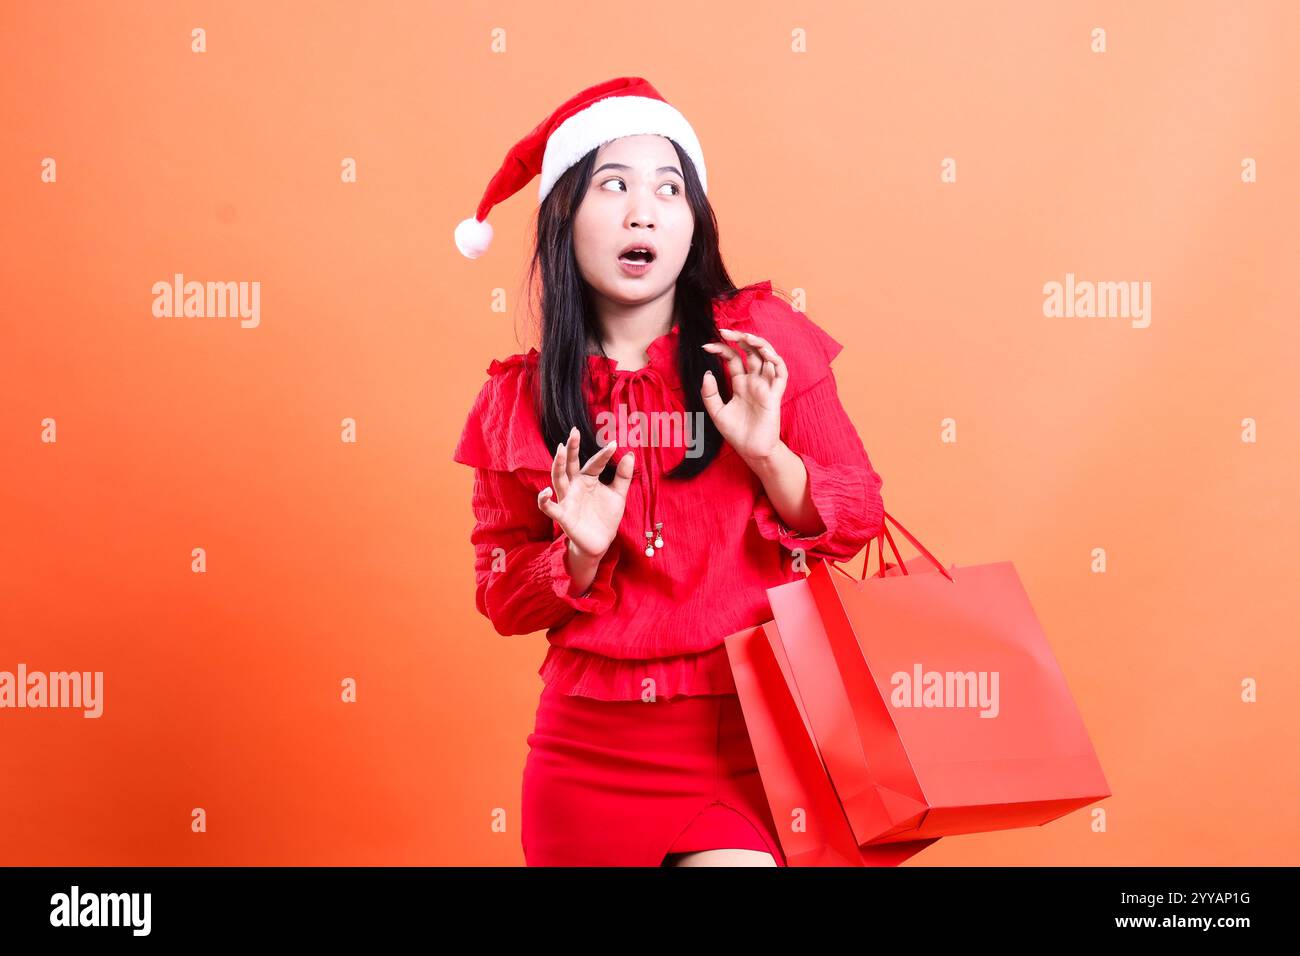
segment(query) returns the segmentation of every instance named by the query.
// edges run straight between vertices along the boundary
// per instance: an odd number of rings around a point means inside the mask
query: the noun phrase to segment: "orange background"
[[[885,505],[946,563],[1015,562],[1080,707],[1112,789],[1103,833],[1083,810],[1039,828],[946,839],[907,864],[1295,864],[1296,854],[1296,431],[1300,16],[1294,3],[748,3],[739,4],[6,4],[0,16],[5,142],[0,161],[3,316],[0,670],[104,670],[105,713],[0,710],[0,864],[519,864],[520,777],[538,694],[544,635],[503,638],[474,610],[469,472],[450,455],[488,362],[535,344],[518,304],[536,200],[535,183],[491,213],[496,245],[480,261],[462,259],[451,241],[507,149],[572,92],[615,75],[644,75],[691,120],[703,143],[726,258],[735,280],[805,290],[807,313],[846,346],[836,365],[842,398],[883,478]],[[192,279],[262,282],[261,326],[245,330],[236,319],[153,318],[151,285],[178,272]],[[1083,280],[1151,281],[1153,319],[1044,318],[1042,286],[1070,272]],[[358,703],[338,701],[343,678],[358,680]],[[207,809],[208,832],[190,832],[191,808]],[[208,573],[190,572],[192,548],[207,549]],[[356,418],[358,443],[340,442],[340,421]],[[1108,53],[1090,52],[1092,28],[1107,30]],[[344,157],[358,161],[358,183],[339,181]],[[1106,549],[1108,573],[1090,572],[1092,548]],[[207,29],[207,53],[190,52],[193,27]],[[43,418],[57,420],[57,444],[39,441]],[[58,183],[40,182],[43,158],[57,160]],[[1242,679],[1258,681],[1258,703],[1241,702]],[[1244,157],[1258,161],[1258,183],[1241,182]],[[1258,421],[1258,443],[1240,440],[1244,417]],[[943,158],[957,161],[957,183],[939,181]],[[807,53],[791,52],[794,29],[807,30]],[[491,311],[494,290],[505,290],[509,314]],[[958,442],[940,440],[945,418],[956,420]]]

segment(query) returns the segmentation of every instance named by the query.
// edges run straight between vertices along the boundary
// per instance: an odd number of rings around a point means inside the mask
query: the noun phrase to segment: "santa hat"
[[[493,229],[485,220],[492,207],[522,189],[534,176],[540,175],[539,202],[545,199],[560,177],[591,150],[620,137],[643,134],[659,134],[676,142],[694,162],[702,188],[707,192],[707,180],[701,145],[688,121],[645,80],[637,77],[619,77],[588,88],[571,98],[511,148],[486,188],[475,216],[461,221],[454,230],[455,243],[462,254],[471,259],[480,257],[491,244]]]

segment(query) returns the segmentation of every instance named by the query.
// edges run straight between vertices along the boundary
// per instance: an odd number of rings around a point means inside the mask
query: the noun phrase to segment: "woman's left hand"
[[[721,328],[720,333],[728,343],[706,343],[703,348],[721,356],[729,372],[733,397],[726,403],[722,402],[714,376],[706,371],[701,391],[705,407],[726,441],[751,465],[766,460],[775,452],[780,443],[780,405],[788,379],[786,364],[765,339],[750,333]]]

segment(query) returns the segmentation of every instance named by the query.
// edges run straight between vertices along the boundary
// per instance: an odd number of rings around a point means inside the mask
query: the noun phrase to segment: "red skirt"
[[[565,694],[547,687],[541,695],[523,775],[521,826],[524,857],[528,866],[662,866],[666,854],[725,848],[753,849],[770,853],[779,867],[785,865],[737,695],[678,696],[654,701],[609,701]]]

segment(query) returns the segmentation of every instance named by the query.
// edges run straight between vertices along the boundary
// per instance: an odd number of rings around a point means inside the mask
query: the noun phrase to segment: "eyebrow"
[[[611,163],[604,164],[593,173],[593,177],[606,169],[613,169],[625,171],[633,169],[625,164]],[[684,179],[683,174],[674,166],[664,166],[657,169],[656,174],[671,172]]]

